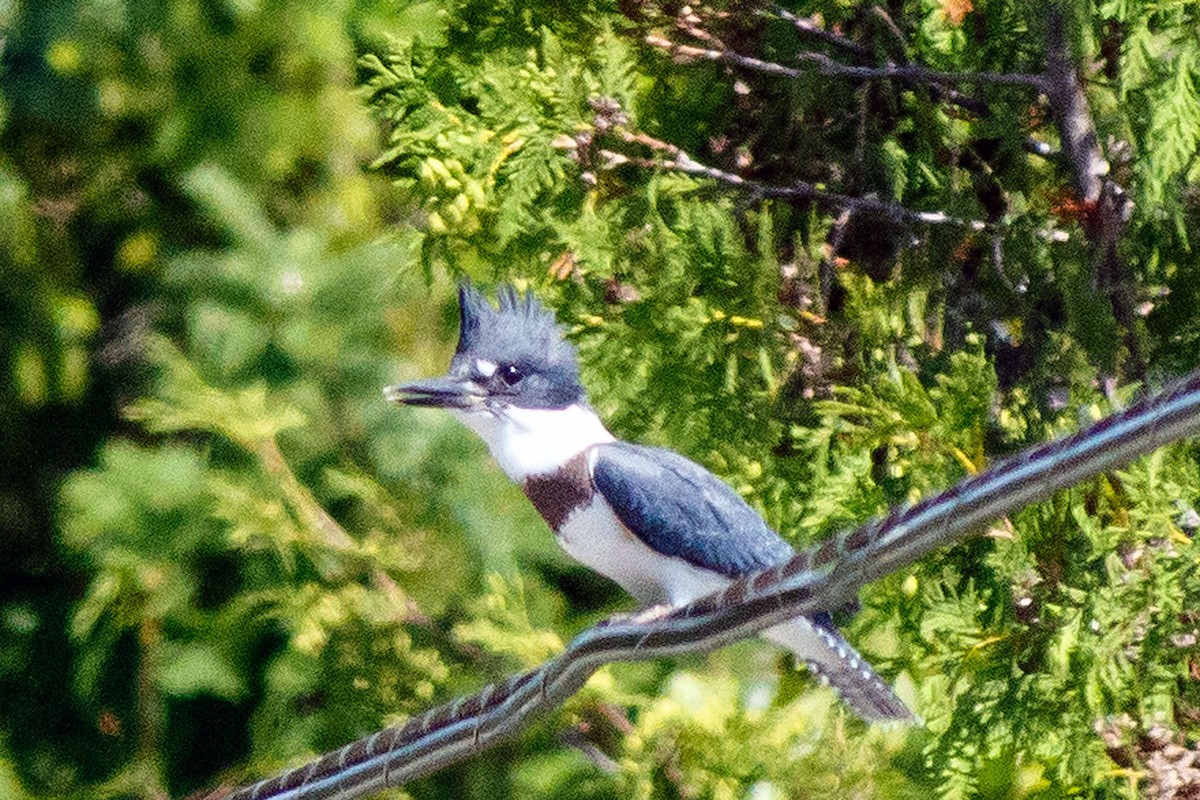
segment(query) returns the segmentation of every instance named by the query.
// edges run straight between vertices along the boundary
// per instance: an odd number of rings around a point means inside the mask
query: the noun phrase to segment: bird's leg
[[[677,607],[666,604],[656,604],[634,612],[623,612],[615,614],[602,621],[599,625],[605,626],[622,623],[642,624],[651,622],[661,618],[676,610]]]
[[[677,607],[666,604],[655,604],[639,611],[631,615],[630,621],[639,624],[651,622],[662,618],[675,611]]]

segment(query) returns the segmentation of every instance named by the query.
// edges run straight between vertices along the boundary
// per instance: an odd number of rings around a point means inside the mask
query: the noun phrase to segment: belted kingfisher
[[[737,493],[702,466],[672,451],[616,440],[588,403],[574,351],[553,316],[529,292],[522,296],[511,285],[500,288],[498,310],[468,284],[459,287],[460,339],[447,376],[385,388],[385,398],[402,404],[445,408],[483,439],[500,468],[522,488],[570,556],[620,585],[644,605],[679,606],[728,586],[736,577],[787,561],[795,552]],[[821,613],[784,622],[765,631],[762,635],[789,650],[830,683],[853,710],[866,720],[913,721],[914,715],[836,629],[828,613]]]

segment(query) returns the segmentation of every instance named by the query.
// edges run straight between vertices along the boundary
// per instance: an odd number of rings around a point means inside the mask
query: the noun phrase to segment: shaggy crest
[[[575,349],[565,338],[553,312],[547,309],[529,292],[522,294],[509,284],[498,288],[498,308],[492,306],[485,296],[466,281],[459,286],[459,304],[461,315],[460,338],[454,359],[461,363],[469,359],[484,359],[496,364],[514,364],[552,380],[553,386],[545,387],[555,403],[568,396],[583,399],[584,393],[580,382]]]
[[[532,354],[552,363],[575,362],[574,348],[563,339],[563,330],[557,323],[554,313],[541,305],[531,292],[520,293],[508,283],[498,288],[499,309],[494,308],[482,293],[465,281],[459,287],[459,304],[461,316],[460,338],[456,353],[468,353],[498,361],[517,361]]]

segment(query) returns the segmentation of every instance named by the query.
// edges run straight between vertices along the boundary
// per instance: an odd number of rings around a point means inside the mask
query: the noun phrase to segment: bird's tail
[[[812,618],[800,617],[765,630],[762,635],[792,652],[834,688],[845,703],[858,715],[868,721],[880,721],[918,723],[918,718],[900,699],[889,686],[841,635],[825,613]]]

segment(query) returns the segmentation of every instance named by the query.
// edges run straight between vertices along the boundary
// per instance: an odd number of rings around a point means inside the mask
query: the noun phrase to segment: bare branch
[[[783,8],[775,7],[774,15],[792,23],[798,31],[855,56],[860,60],[866,60],[871,54],[870,49],[846,37],[823,28],[812,21],[800,18]],[[966,95],[955,88],[937,83],[908,79],[903,82],[911,86],[926,84],[932,89],[938,98],[972,113],[983,115],[989,113],[988,104],[984,100]],[[897,32],[894,21],[880,7],[872,7],[872,13],[880,19],[889,29]],[[1041,155],[1047,155],[1036,143],[1026,143],[1026,150]],[[763,16],[772,16],[771,12],[759,11]],[[807,54],[811,57],[818,54]],[[904,65],[909,65],[906,59]]]
[[[869,56],[871,51],[863,45],[842,35],[822,27],[810,19],[801,18],[784,8],[776,5],[773,14],[791,23],[799,32],[834,47],[861,58]],[[760,14],[767,15],[771,12],[760,11]]]
[[[1167,443],[1200,433],[1200,371],[1168,389],[1144,399],[1077,434],[1035,448],[966,480],[948,491],[806,550],[779,566],[742,578],[726,590],[648,622],[621,620],[597,625],[574,638],[564,653],[534,670],[427,712],[404,723],[364,738],[309,764],[251,786],[234,789],[224,788],[197,797],[212,800],[350,800],[419,778],[484,751],[516,733],[535,716],[550,711],[577,690],[602,665],[616,660],[637,661],[719,647],[795,616],[837,607],[854,598],[860,586],[907,566],[934,549],[971,535],[981,526],[1097,474],[1116,468]]]
[[[870,56],[870,49],[842,35],[823,28],[811,20],[798,17],[786,9],[776,6],[773,12],[759,11],[762,16],[776,16],[792,23],[798,31],[855,56],[861,60]],[[982,115],[990,114],[987,101],[964,94],[956,88],[936,83],[928,84],[938,98],[972,113]],[[1023,139],[1023,147],[1027,152],[1045,158],[1053,158],[1057,152],[1048,144],[1027,136]],[[894,22],[877,7],[872,10],[880,15],[889,25],[894,27]],[[907,80],[908,85],[919,85],[921,81]]]
[[[844,65],[821,53],[806,52],[796,55],[799,60],[810,63],[816,73],[856,80],[897,79],[939,85],[952,85],[976,83],[1029,86],[1041,89],[1045,80],[1042,75],[1027,73],[961,72],[943,72],[916,65],[887,64],[879,67]],[[652,34],[645,37],[646,44],[662,49],[676,58],[702,60],[723,63],[753,71],[796,79],[806,75],[808,71],[727,51],[680,44],[658,35]]]
[[[993,229],[995,225],[984,221],[958,218],[939,211],[934,212],[916,211],[895,203],[869,197],[858,197],[827,191],[805,181],[795,181],[787,186],[774,186],[762,183],[701,163],[676,146],[640,133],[619,130],[614,132],[627,143],[643,145],[662,153],[662,158],[642,158],[606,149],[598,150],[604,161],[601,168],[610,169],[625,165],[673,171],[709,178],[725,184],[746,189],[759,196],[812,201],[829,207],[881,214],[893,220],[912,224],[933,225],[942,224],[960,226],[979,231]]]
[[[1110,167],[1101,150],[1095,124],[1075,65],[1068,52],[1062,12],[1056,7],[1051,7],[1048,27],[1045,89],[1063,142],[1063,152],[1071,168],[1074,188],[1085,212],[1082,222],[1093,256],[1097,284],[1108,295],[1114,318],[1125,331],[1125,345],[1129,355],[1130,372],[1139,377],[1144,373],[1145,366],[1137,331],[1136,301],[1126,279],[1127,268],[1117,248],[1132,213],[1133,203],[1123,188],[1109,176]]]
[[[1046,78],[1044,88],[1060,130],[1063,150],[1071,166],[1075,189],[1079,199],[1087,203],[1098,202],[1102,189],[1102,177],[1109,173],[1109,165],[1100,150],[1096,129],[1075,66],[1068,53],[1061,14],[1056,10],[1051,13],[1047,49]]]

